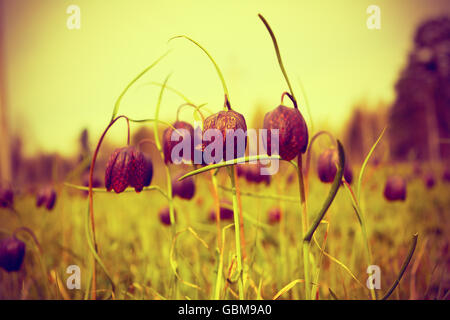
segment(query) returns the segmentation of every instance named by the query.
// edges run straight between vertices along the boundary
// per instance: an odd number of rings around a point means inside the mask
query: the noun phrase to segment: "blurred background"
[[[161,82],[171,72],[169,86],[175,88],[197,104],[208,103],[207,107],[215,112],[223,106],[222,87],[212,65],[200,50],[184,40],[167,41],[173,36],[186,33],[208,49],[222,69],[227,82],[233,107],[245,116],[250,127],[261,127],[264,114],[279,104],[281,93],[287,89],[277,63],[270,37],[256,14],[262,13],[271,25],[278,39],[284,62],[311,133],[326,129],[343,140],[353,162],[361,161],[385,125],[389,124],[388,143],[383,152],[384,159],[393,160],[436,161],[447,160],[450,155],[450,5],[446,0],[350,1],[228,1],[224,2],[198,1],[108,1],[0,0],[0,70],[1,182],[20,185],[32,181],[45,182],[63,176],[89,153],[109,121],[115,100],[126,85],[142,70],[170,48],[172,53],[134,85],[124,98],[120,112],[134,118],[153,118],[159,88],[150,82]],[[177,107],[184,102],[179,96],[166,91],[162,102],[161,119],[174,122]],[[106,150],[125,143],[125,126],[122,122],[112,130],[106,141]],[[369,29],[366,22],[371,15],[366,9],[373,3],[380,8],[381,29]],[[71,4],[80,9],[80,29],[69,29],[66,25],[72,14],[66,11]],[[149,134],[144,127],[132,128],[138,139]],[[191,112],[185,111],[180,117],[192,122]],[[301,83],[307,95],[302,94]]]

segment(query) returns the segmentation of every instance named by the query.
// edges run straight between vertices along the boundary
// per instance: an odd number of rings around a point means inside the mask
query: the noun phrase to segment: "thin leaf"
[[[382,300],[387,300],[393,292],[398,285],[410,262],[415,250],[417,243],[418,235],[417,233],[413,235],[410,249],[408,254],[403,264],[399,273],[399,274],[389,290],[386,293],[383,297]]]
[[[90,209],[88,205],[87,215],[85,225],[85,232],[88,244],[88,246],[98,264],[100,265],[111,284],[112,288],[113,293],[114,292],[116,286],[105,266],[102,260],[96,251],[93,244],[92,240],[92,236],[91,229],[89,225]]]
[[[155,66],[166,56],[167,56],[170,51],[168,51],[160,57],[154,62],[149,66],[147,67],[136,76],[125,88],[119,96],[114,106],[112,115],[111,120],[112,121],[116,116],[118,112],[122,98],[132,85],[146,73]]]
[[[299,198],[281,195],[269,194],[262,194],[246,191],[241,191],[241,195],[250,197],[257,198],[272,200],[276,200],[299,203]],[[223,190],[228,192],[232,192],[231,188],[223,186],[219,186],[219,188]]]
[[[365,159],[361,168],[359,175],[357,186],[356,194],[358,202],[359,203],[360,203],[360,199],[361,187],[362,179],[365,169],[370,158],[376,147],[383,136],[387,128],[387,125],[382,131],[380,135],[372,147]]]
[[[276,300],[282,295],[293,288],[296,284],[300,283],[304,283],[304,280],[302,279],[297,279],[295,280],[294,280],[281,289],[273,298],[273,300]]]
[[[306,242],[310,242],[313,235],[334,199],[336,195],[340,185],[344,170],[345,162],[345,156],[343,147],[341,142],[338,139],[337,141],[339,160],[337,172],[327,198],[322,208],[317,215],[315,220],[311,226],[307,234],[305,235],[304,240]]]
[[[280,156],[257,155],[255,156],[247,156],[230,160],[220,162],[220,163],[208,165],[196,170],[190,172],[184,175],[178,179],[180,181],[191,176],[206,172],[210,170],[216,169],[233,165],[240,163],[253,161],[260,160],[280,160]]]
[[[147,186],[149,187],[144,187],[142,191],[153,191],[155,190],[159,192],[165,197],[167,198],[167,194],[158,186]],[[78,190],[87,191],[89,190],[89,187],[77,185],[66,182],[65,181],[64,185]],[[98,192],[99,193],[109,193],[114,194],[104,188],[91,188],[94,193]],[[127,188],[122,192],[136,192],[134,188]]]

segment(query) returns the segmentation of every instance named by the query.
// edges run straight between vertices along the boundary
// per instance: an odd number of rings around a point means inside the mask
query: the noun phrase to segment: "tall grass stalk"
[[[238,197],[237,193],[240,191],[236,188],[235,177],[235,170],[234,166],[228,167],[229,175],[231,180],[232,188],[233,208],[234,216],[235,238],[236,253],[237,259],[238,282],[239,294],[239,299],[243,300],[245,295],[244,294],[243,271],[243,264],[241,242],[241,237],[240,233],[241,227],[240,228],[241,216],[238,206]]]

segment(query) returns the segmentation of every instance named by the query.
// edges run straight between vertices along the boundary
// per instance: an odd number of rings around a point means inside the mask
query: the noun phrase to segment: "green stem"
[[[382,300],[387,300],[392,293],[398,285],[404,273],[410,262],[415,250],[417,243],[418,235],[417,233],[413,235],[411,246],[408,254],[402,266],[398,276],[391,287],[390,288],[382,298]]]
[[[360,224],[362,234],[365,245],[367,264],[372,266],[372,258],[366,225],[365,217],[362,212],[355,195],[350,185],[343,178],[341,183],[343,183],[350,196],[351,201],[359,222]],[[372,300],[377,300],[377,294],[374,288],[371,288],[370,291]]]
[[[230,108],[230,102],[228,89],[225,82],[223,75],[220,69],[215,61],[206,49],[197,42],[189,37],[185,35],[180,35],[178,36],[172,37],[172,38],[168,40],[170,41],[177,38],[184,38],[190,41],[200,48],[208,57],[213,64],[220,79],[223,87],[225,98],[225,105],[229,110]]]
[[[297,101],[293,92],[292,86],[291,85],[284,67],[283,64],[279,48],[274,34],[270,26],[264,17],[260,14],[258,14],[259,17],[262,21],[266,27],[271,37],[276,53],[278,62],[281,70],[289,88],[291,94],[294,100]]]
[[[235,236],[237,260],[238,276],[239,299],[242,300],[244,299],[243,270],[241,249],[240,226],[240,215],[238,207],[238,202],[236,192],[236,188],[234,172],[234,166],[229,166],[229,175],[231,180],[232,188],[233,207],[234,217]]]
[[[299,190],[301,203],[302,215],[301,213],[302,227],[302,239],[304,238],[308,229],[308,220],[306,200],[304,183],[302,169],[302,157],[300,153],[298,156],[298,165],[297,170],[299,185]],[[309,249],[310,243],[306,241],[303,241],[303,261],[304,269],[305,291],[305,299],[310,300],[311,288],[310,276],[309,259]]]

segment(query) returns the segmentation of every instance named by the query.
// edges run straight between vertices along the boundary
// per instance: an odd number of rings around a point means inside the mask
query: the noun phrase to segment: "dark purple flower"
[[[396,200],[404,201],[406,198],[406,181],[400,176],[396,175],[388,178],[385,185],[384,194],[385,198],[389,201],[398,201]]]
[[[280,208],[276,207],[269,210],[268,215],[268,220],[269,224],[274,224],[279,222],[281,218],[281,212]]]
[[[102,186],[102,181],[97,176],[93,176],[92,187],[94,188],[98,188]],[[88,187],[89,187],[89,173],[86,173],[83,177],[83,183],[82,181],[83,186]],[[83,194],[87,196],[88,195],[88,191],[83,191]]]
[[[450,169],[447,169],[443,172],[442,176],[442,180],[445,182],[450,182]]]
[[[174,129],[170,127],[165,130],[163,134],[163,144],[164,160],[166,164],[169,163],[180,162],[182,159],[186,162],[194,162],[194,129],[191,124],[183,121],[177,121],[172,126],[180,132],[178,134]],[[190,139],[191,153],[190,158],[188,155],[184,155],[182,149],[179,155],[174,155],[174,158],[172,160],[172,152],[174,147],[184,139]],[[178,137],[181,136],[178,140],[172,141],[171,138],[174,132],[175,132],[174,136]]]
[[[242,150],[238,150],[239,141],[238,143],[238,138],[239,134],[235,132],[241,129],[244,134],[248,133],[245,119],[243,115],[233,110],[229,110],[227,111],[221,111],[210,116],[205,119],[203,127],[203,136],[205,136],[205,132],[210,129],[215,129],[219,130],[222,136],[223,142],[223,150],[222,159],[226,161],[244,156],[247,143],[247,136],[245,135],[244,139],[244,144]],[[234,146],[233,155],[230,157],[227,156],[227,130],[232,130],[232,133],[236,133],[234,137]],[[204,152],[207,146],[215,140],[211,141],[202,141],[202,151]],[[213,162],[204,159],[207,164],[211,164],[208,162]],[[215,156],[214,151],[211,156]]]
[[[293,159],[301,153],[306,151],[308,143],[308,131],[307,126],[303,117],[297,108],[291,108],[281,105],[272,111],[267,113],[264,118],[264,129],[267,129],[267,143],[265,146],[267,153],[270,157],[272,151],[271,130],[278,129],[279,133],[278,149],[281,159],[289,161]],[[276,146],[274,146],[276,151]]]
[[[14,199],[14,194],[11,188],[4,188],[0,187],[0,207],[4,208],[11,207],[13,203]]]
[[[338,153],[336,149],[327,149],[319,156],[317,169],[318,171],[318,175],[320,180],[325,183],[330,183],[334,181],[335,176],[337,172],[337,166],[339,162],[339,158]],[[351,183],[353,179],[353,174],[346,161],[344,168],[344,179],[349,183]]]
[[[13,237],[5,239],[0,241],[0,267],[4,269],[8,272],[17,271],[19,270],[22,264],[24,258],[25,252],[25,243]]]
[[[121,193],[129,186],[134,187],[136,192],[140,192],[145,187],[150,185],[153,174],[153,167],[151,159],[147,157],[144,153],[131,146],[126,146],[128,147],[119,148],[114,151],[107,164],[105,175],[105,186],[108,191],[114,190],[117,193]]]
[[[257,163],[250,163],[245,165],[246,167],[246,172],[245,177],[248,182],[253,183],[259,184],[260,183],[264,183],[269,186],[271,180],[271,176],[269,175],[265,175],[261,174],[261,169],[263,168],[262,164],[258,161]]]
[[[168,207],[163,207],[159,212],[159,217],[162,224],[167,225],[171,225],[170,216],[170,211]],[[176,212],[174,209],[174,216],[176,216]]]
[[[40,207],[44,204],[48,211],[53,209],[56,202],[56,198],[57,196],[56,192],[53,187],[49,186],[46,186],[40,190],[36,197],[36,207]]]
[[[234,213],[233,209],[229,209],[233,207],[231,202],[227,200],[222,200],[220,206],[220,219],[223,220],[232,220],[234,217]],[[210,220],[212,221],[216,221],[216,211],[214,207],[210,212]]]
[[[184,174],[178,174],[172,181],[172,195],[180,197],[180,198],[189,200],[193,198],[195,194],[195,190],[196,190],[194,181],[192,177],[190,177],[186,178],[181,181],[177,180]]]
[[[424,182],[427,189],[432,189],[435,185],[436,182],[434,177],[433,174],[429,173],[427,173],[424,177]]]

